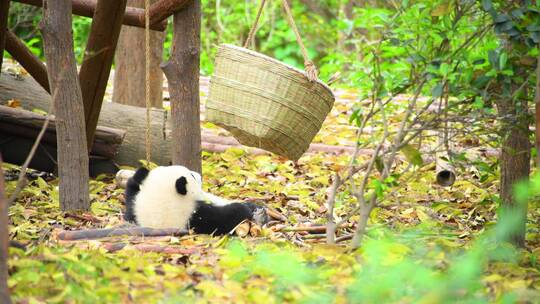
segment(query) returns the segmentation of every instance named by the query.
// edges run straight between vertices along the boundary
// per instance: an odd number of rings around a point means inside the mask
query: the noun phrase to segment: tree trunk
[[[502,201],[502,206],[503,212],[501,216],[501,221],[511,225],[508,229],[508,233],[505,236],[506,240],[512,242],[514,245],[523,247],[525,243],[527,205],[520,204],[513,198],[513,186],[518,182],[528,180],[530,171],[530,153],[531,145],[529,139],[529,128],[527,116],[527,100],[513,102],[509,97],[508,99],[499,100],[497,104],[499,113],[503,120],[501,128],[502,134],[502,143],[500,161],[500,197]]]
[[[0,71],[2,66],[4,49],[5,49],[7,31],[7,27],[9,12],[10,0],[0,0]]]
[[[145,107],[145,42],[144,29],[126,26],[122,26],[116,54],[113,98],[113,102],[144,107]],[[150,93],[152,106],[161,109],[163,104],[162,94],[163,80],[163,74],[159,67],[162,59],[163,45],[165,33],[157,32],[150,32],[150,63],[151,67],[150,76]],[[128,6],[137,7],[144,7],[144,0],[128,0]],[[153,0],[152,3],[157,1]]]
[[[537,57],[536,77],[535,94],[535,147],[537,152],[536,159],[536,166],[537,170],[540,169],[540,53]],[[539,46],[540,48],[540,43]]]
[[[52,1],[48,0],[44,6],[44,14],[41,27],[44,43],[45,56],[47,61],[48,74],[51,88],[57,125],[58,161],[58,170],[60,179],[59,188],[60,206],[63,211],[81,209],[85,210],[89,208],[89,194],[88,181],[89,177],[88,156],[84,120],[84,113],[82,95],[78,77],[73,45],[72,28],[72,0],[58,0]]]
[[[8,271],[8,267],[7,263],[8,257],[8,241],[9,237],[8,222],[8,209],[4,185],[4,177],[2,169],[2,161],[0,157],[0,303],[4,303],[7,304],[11,303],[8,286],[7,287]]]
[[[194,0],[182,10],[174,14],[174,35],[170,58],[166,64],[161,66],[167,78],[171,102],[172,124],[172,164],[185,166],[194,171],[201,172],[201,140],[199,86],[200,66],[200,45],[201,5],[200,0]]]

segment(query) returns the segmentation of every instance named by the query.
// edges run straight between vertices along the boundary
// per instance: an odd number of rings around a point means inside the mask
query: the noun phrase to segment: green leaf
[[[440,67],[440,71],[442,75],[448,75],[449,71],[450,71],[450,67],[449,64],[445,63],[442,63]]]
[[[499,61],[499,68],[500,70],[504,70],[505,67],[508,59],[508,55],[504,52],[500,54]]]
[[[423,160],[421,154],[418,149],[415,148],[411,145],[406,145],[401,148],[401,152],[403,153],[407,160],[409,162],[417,166],[422,166],[423,164]]]
[[[437,98],[441,96],[442,96],[443,90],[443,83],[438,83],[432,90],[432,96],[433,98]]]
[[[510,21],[510,17],[508,15],[504,14],[501,14],[497,16],[494,20],[495,23],[504,23],[508,21]]]
[[[491,66],[496,69],[499,67],[499,56],[497,51],[492,50],[488,52],[488,59],[490,63]]]
[[[489,11],[493,9],[492,1],[490,0],[483,0],[481,1],[482,5],[482,6],[485,11]]]
[[[485,63],[485,59],[478,59],[474,61],[473,60],[473,65],[480,65]]]

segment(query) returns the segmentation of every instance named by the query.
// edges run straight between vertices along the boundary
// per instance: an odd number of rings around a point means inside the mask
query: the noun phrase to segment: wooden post
[[[144,10],[139,8],[127,7],[122,21],[124,25],[133,26],[144,28],[145,26]],[[88,17],[93,17],[96,6],[96,0],[73,0],[72,5],[72,13],[76,15]],[[157,31],[163,32],[166,28],[167,24],[166,20],[163,20],[162,22],[151,24],[150,29]],[[13,1],[22,3],[39,7],[42,7],[43,0],[15,0]],[[114,0],[109,0],[112,2]]]
[[[46,66],[43,63],[38,57],[31,52],[21,40],[17,38],[15,34],[8,30],[6,32],[6,49],[16,61],[20,63],[28,72],[46,91],[50,93],[50,88],[48,79]]]
[[[535,160],[536,164],[536,168],[539,169],[540,167],[540,53],[537,57],[536,79],[535,92],[535,138],[536,158]],[[539,46],[540,48],[540,43]]]
[[[41,26],[48,72],[52,93],[57,123],[58,165],[60,181],[59,186],[60,208],[64,210],[89,209],[89,194],[88,181],[89,177],[88,154],[84,122],[84,109],[73,47],[72,25],[72,0],[47,0],[44,6],[44,14]]]
[[[145,80],[145,34],[143,29],[131,27],[123,27],[118,42],[115,61],[115,69],[112,101],[116,103],[145,107],[145,95],[146,91]],[[165,38],[165,33],[153,32],[150,35],[150,96],[152,107],[163,109],[163,73],[159,66],[162,61],[163,55],[163,45]],[[128,5],[135,7],[144,7],[144,0],[129,0]]]
[[[9,230],[8,229],[8,208],[7,201],[5,193],[4,180],[4,176],[2,168],[2,160],[0,156],[0,303],[11,303],[8,286],[7,287],[8,271],[8,267],[7,263],[8,257]]]
[[[176,165],[183,165],[194,171],[201,172],[201,140],[200,117],[199,83],[200,65],[200,38],[201,0],[194,0],[183,9],[174,14],[174,35],[170,60],[161,66],[168,80],[171,104],[172,120],[172,162]]]
[[[83,61],[80,71],[79,77],[83,99],[86,128],[87,145],[90,152],[94,136],[109,76],[122,23],[122,18],[127,4],[127,0],[110,1],[111,0],[98,0],[94,15]]]
[[[1,70],[3,59],[3,55],[6,42],[6,33],[8,20],[10,1],[8,0],[0,0],[0,70]]]

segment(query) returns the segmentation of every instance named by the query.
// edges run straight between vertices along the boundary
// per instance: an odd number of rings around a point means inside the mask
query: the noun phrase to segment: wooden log
[[[285,232],[299,232],[318,233],[326,233],[326,226],[298,226],[296,227],[284,227],[278,230],[278,231]],[[342,228],[347,226],[343,225],[339,227]]]
[[[7,28],[9,13],[10,0],[0,0],[0,70],[1,70],[3,59],[3,55],[6,43]]]
[[[190,255],[199,252],[199,248],[185,248],[178,246],[167,246],[156,244],[149,244],[143,243],[130,245],[132,244],[125,242],[102,242],[97,244],[83,241],[58,241],[59,245],[70,246],[75,246],[80,249],[84,250],[95,249],[96,245],[110,252],[116,252],[120,250],[125,249],[135,250],[143,252],[154,252],[162,254],[173,254]]]
[[[178,229],[174,228],[166,229],[159,229],[140,227],[127,227],[125,228],[92,229],[85,230],[67,231],[61,231],[56,234],[57,239],[62,240],[86,240],[103,238],[107,237],[124,235],[129,236],[183,236],[190,233],[185,229]]]
[[[271,154],[270,152],[257,148],[247,147],[240,145],[232,145],[224,144],[209,142],[202,141],[201,146],[202,150],[209,152],[220,153],[224,152],[229,149],[234,147],[241,148],[246,148],[249,154],[256,155],[267,155]]]
[[[25,161],[31,150],[35,140],[28,138],[5,133],[0,130],[0,152],[4,157],[4,161],[21,166]],[[48,143],[41,142],[38,147],[28,167],[43,172],[57,173],[57,150],[56,146]],[[112,160],[99,156],[90,155],[89,160],[89,176],[96,177],[101,174],[115,174],[119,168]]]
[[[2,160],[0,156],[0,303],[5,303],[7,304],[11,303],[9,291],[7,283],[8,275],[8,266],[7,262],[8,258],[9,234],[8,217],[8,207],[4,184],[4,176],[2,168]]]
[[[32,139],[36,138],[46,118],[45,116],[21,109],[0,106],[0,130],[2,133],[11,134]],[[117,154],[126,132],[122,130],[100,126],[97,129],[91,154],[101,156],[106,158],[113,159]],[[56,120],[52,118],[41,141],[56,146]]]
[[[57,142],[59,143],[57,151],[59,178],[59,194],[60,206],[63,211],[76,210],[89,210],[89,164],[84,121],[84,113],[81,89],[78,79],[76,62],[74,52],[72,30],[72,5],[71,0],[48,0],[44,6],[41,28],[44,43],[45,55],[47,60],[48,74],[51,86],[52,95],[57,122]]]
[[[162,67],[168,81],[170,97],[172,120],[172,158],[173,164],[182,165],[201,173],[201,140],[199,86],[200,65],[201,0],[192,0],[185,8],[174,14],[174,35],[171,50],[171,57]]]
[[[145,147],[144,143],[145,133],[145,109],[138,107],[113,103],[109,102],[104,102],[102,109],[97,125],[113,128],[125,130],[125,136],[122,144],[115,159],[118,164],[124,165],[139,166],[138,160],[145,159]],[[7,104],[7,101],[15,99],[20,101],[24,109],[36,109],[47,111],[52,97],[30,77],[26,76],[20,77],[16,77],[3,72],[0,77],[0,103],[3,105]],[[164,110],[151,108],[151,133],[153,146],[152,147],[152,161],[161,165],[169,165],[171,161],[170,147],[171,143],[170,134],[166,131],[168,122]]]
[[[151,25],[162,22],[172,15],[179,11],[186,6],[190,2],[194,0],[159,0],[151,5],[149,9],[149,13],[150,17],[149,17]]]
[[[90,32],[82,65],[79,73],[79,77],[83,99],[86,129],[87,145],[89,151],[91,150],[99,116],[109,76],[122,23],[122,17],[126,8],[127,0],[119,0],[115,1],[105,0],[98,0],[93,18]]]
[[[35,55],[31,52],[28,48],[21,40],[17,38],[15,34],[8,30],[6,33],[6,49],[14,59],[22,65],[28,72],[46,91],[50,93],[50,88],[48,79],[47,70],[45,64]]]
[[[139,8],[127,7],[122,21],[124,25],[133,26],[144,28],[145,24],[144,10]],[[72,0],[72,13],[76,15],[92,18],[97,4],[97,0]],[[150,29],[155,31],[159,31],[163,32],[166,28],[167,24],[166,19],[162,22],[151,24]],[[34,6],[41,7],[43,0],[14,0],[14,1]]]

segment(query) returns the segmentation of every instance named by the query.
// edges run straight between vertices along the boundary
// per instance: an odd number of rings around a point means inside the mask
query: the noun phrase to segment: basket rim
[[[224,47],[232,49],[243,52],[248,54],[274,63],[284,67],[302,76],[302,77],[306,77],[305,72],[293,66],[287,64],[276,59],[266,55],[249,49],[226,43],[223,43],[218,46],[220,47]],[[315,82],[322,86],[330,95],[334,100],[335,98],[333,92],[329,86],[319,79],[318,78]]]

